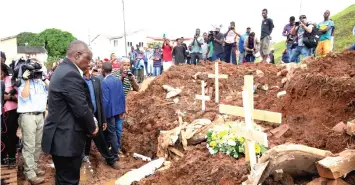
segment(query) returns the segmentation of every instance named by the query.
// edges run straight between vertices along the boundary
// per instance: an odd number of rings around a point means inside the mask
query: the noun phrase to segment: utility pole
[[[300,0],[300,4],[299,17],[301,15],[302,11],[302,1],[304,0]]]
[[[124,30],[124,34],[125,48],[125,56],[129,55],[127,53],[127,45],[126,34],[126,30],[125,17],[124,2],[124,0],[122,0],[123,12],[123,18]]]

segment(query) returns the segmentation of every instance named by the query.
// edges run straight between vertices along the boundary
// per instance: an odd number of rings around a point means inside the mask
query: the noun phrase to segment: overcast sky
[[[284,25],[288,22],[289,17],[293,15],[297,17],[301,14],[305,14],[310,21],[317,22],[322,20],[323,12],[328,9],[331,11],[331,15],[339,12],[352,4],[355,4],[355,0],[304,0],[300,9],[301,0],[248,0],[244,1],[236,0],[132,0],[125,0],[126,23],[127,31],[132,31],[141,29],[145,29],[147,36],[161,37],[165,32],[167,36],[176,36],[193,37],[195,28],[201,28],[202,32],[207,31],[212,29],[212,24],[217,25],[223,24],[222,31],[228,27],[230,21],[235,21],[237,30],[241,34],[249,25],[259,36],[262,17],[261,10],[266,7],[269,11],[269,17],[274,20],[275,28],[272,36],[274,41],[278,41],[282,39],[281,33]],[[1,22],[0,37],[4,37],[14,35],[24,31],[39,32],[47,28],[57,28],[71,32],[75,37],[87,42],[90,34],[92,38],[101,33],[118,36],[123,34],[122,1],[118,0],[7,0],[1,0],[0,20]]]

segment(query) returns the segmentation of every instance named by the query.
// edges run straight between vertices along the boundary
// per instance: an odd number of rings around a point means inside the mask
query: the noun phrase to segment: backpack
[[[311,33],[309,33],[305,31],[303,38],[303,42],[307,48],[316,48],[321,35],[323,34],[319,31],[319,29],[315,27],[314,26]],[[310,24],[307,24],[307,28],[309,25]]]

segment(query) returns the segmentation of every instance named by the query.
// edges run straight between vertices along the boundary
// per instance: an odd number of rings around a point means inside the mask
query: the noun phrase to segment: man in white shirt
[[[191,56],[191,64],[197,64],[199,60],[202,60],[202,46],[204,42],[203,38],[200,35],[200,30],[201,29],[197,28],[195,33],[194,38],[191,44],[189,45],[192,47]]]
[[[240,38],[240,34],[238,34],[235,30],[235,22],[231,22],[228,31],[224,34],[225,40],[224,50],[225,62],[230,63],[236,64],[236,57],[235,55],[236,41],[238,35]],[[234,54],[234,58],[233,56]]]

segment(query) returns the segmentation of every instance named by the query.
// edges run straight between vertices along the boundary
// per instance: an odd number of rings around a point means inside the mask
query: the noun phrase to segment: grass
[[[334,22],[336,27],[334,35],[335,36],[334,49],[335,52],[342,52],[352,44],[355,43],[355,41],[354,37],[352,33],[353,28],[355,25],[355,3],[337,14],[333,16],[331,16],[331,18]],[[275,50],[275,62],[277,62],[281,61],[282,53],[286,48],[286,44],[284,40],[280,42],[276,43],[272,46]]]

